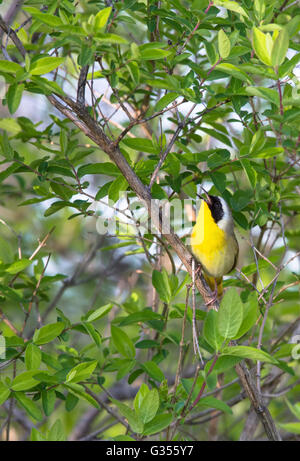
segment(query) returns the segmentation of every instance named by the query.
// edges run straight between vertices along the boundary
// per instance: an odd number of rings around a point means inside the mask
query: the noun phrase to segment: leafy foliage
[[[281,435],[300,434],[297,378],[299,359],[290,343],[299,323],[299,195],[299,132],[300,100],[298,79],[300,14],[298,2],[273,0],[210,1],[206,0],[90,1],[26,0],[11,25],[1,20],[2,40],[0,76],[5,88],[0,123],[0,258],[1,370],[0,393],[1,413],[19,439],[54,440],[103,438],[124,439],[206,440],[214,437],[214,429],[208,421],[218,416],[217,433],[223,439],[239,440],[241,433],[251,439],[266,437],[259,432],[247,434],[248,401],[237,379],[237,365],[242,364],[256,375],[257,395],[279,395],[265,399]],[[155,200],[170,204],[161,214],[170,214],[171,225],[187,249],[201,183],[214,195],[223,196],[232,210],[240,246],[239,269],[224,280],[225,292],[218,311],[207,309],[199,293],[195,298],[199,346],[205,363],[199,372],[193,346],[193,304],[190,275],[183,268],[177,248],[153,223],[149,226],[145,203],[146,191]],[[80,427],[80,420],[92,407],[95,415],[89,427]],[[13,398],[25,422],[21,428],[11,402]],[[178,204],[183,208],[181,217],[169,210]]]

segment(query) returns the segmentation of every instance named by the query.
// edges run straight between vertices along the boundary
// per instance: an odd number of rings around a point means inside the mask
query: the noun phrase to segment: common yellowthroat
[[[223,198],[216,196],[208,195],[205,191],[205,198],[202,198],[199,212],[191,236],[191,241],[192,251],[196,259],[201,263],[206,281],[214,293],[216,298],[221,296],[223,292],[222,281],[222,277],[233,270],[236,266],[239,250],[238,243],[234,233],[234,224],[231,212],[229,206]]]

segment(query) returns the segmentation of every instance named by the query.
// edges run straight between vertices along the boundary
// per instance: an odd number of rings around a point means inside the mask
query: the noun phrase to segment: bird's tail
[[[223,294],[223,288],[222,281],[222,277],[216,278],[210,276],[205,273],[204,272],[204,276],[206,281],[213,292],[215,292],[216,288],[216,283],[217,285],[217,295],[219,299],[221,299]]]

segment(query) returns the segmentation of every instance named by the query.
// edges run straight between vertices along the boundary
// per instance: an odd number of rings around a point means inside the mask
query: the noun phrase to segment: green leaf
[[[15,119],[9,118],[4,118],[0,119],[0,128],[9,132],[13,134],[14,135],[18,134],[21,130],[21,128],[19,124]]]
[[[50,26],[53,27],[59,27],[63,25],[64,24],[62,20],[57,16],[53,14],[46,13],[42,13],[37,9],[33,7],[24,7],[24,10],[31,14],[34,18],[39,20],[45,24]]]
[[[257,173],[256,171],[251,164],[251,162],[247,159],[240,159],[240,162],[248,178],[249,182],[253,189],[256,187],[257,179]]]
[[[130,442],[135,441],[135,439],[127,435],[118,435],[118,436],[111,438],[115,441],[120,442]]]
[[[222,344],[224,339],[222,337],[219,333],[217,326],[218,313],[214,310],[210,310],[207,315],[204,324],[203,332],[205,340],[212,346],[215,351],[219,350]]]
[[[126,145],[126,146],[138,151],[150,153],[154,154],[158,154],[159,153],[159,149],[155,146],[153,144],[151,140],[150,139],[140,138],[127,138],[123,139],[122,143]]]
[[[140,81],[140,70],[138,65],[135,61],[131,61],[126,66],[135,85],[138,85]]]
[[[66,383],[75,383],[88,379],[95,369],[98,363],[95,359],[94,361],[84,362],[77,365],[71,369],[67,375],[66,379]]]
[[[224,412],[225,413],[232,415],[233,413],[231,408],[224,402],[216,398],[209,396],[207,397],[201,398],[198,404],[198,406],[202,406],[211,408],[215,408]]]
[[[64,384],[63,388],[64,387],[67,388],[69,391],[77,397],[84,400],[99,410],[100,406],[96,400],[90,395],[86,392],[84,391],[82,386],[78,384],[72,383],[67,383],[69,384]]]
[[[23,73],[24,69],[20,65],[12,61],[2,60],[0,60],[0,70],[1,72],[14,73],[22,71]]]
[[[47,440],[50,441],[66,441],[66,436],[64,432],[63,426],[60,420],[59,419],[55,421],[55,422],[48,433]]]
[[[288,432],[295,434],[300,434],[300,422],[290,422],[288,423],[278,423],[281,428]]]
[[[145,322],[153,320],[160,320],[162,319],[161,315],[155,312],[154,312],[150,309],[144,309],[144,310],[136,312],[135,312],[131,314],[120,322],[120,326],[123,326],[135,323],[141,322]]]
[[[97,320],[108,314],[109,313],[113,306],[112,304],[107,304],[105,305],[100,307],[96,309],[91,313],[90,313],[86,319],[86,322],[92,322]]]
[[[277,364],[278,362],[277,360],[266,352],[262,350],[247,346],[234,346],[230,347],[225,347],[222,351],[222,356],[228,355],[233,356],[235,356],[243,358],[250,358],[248,359],[263,361],[263,362]]]
[[[127,359],[115,359],[115,363],[117,364],[117,373],[116,377],[118,381],[119,380],[123,378],[124,376],[128,375],[136,364],[136,362],[135,360]]]
[[[52,216],[50,215],[54,214],[59,211],[63,208],[71,205],[71,203],[66,201],[59,201],[52,203],[50,207],[44,212],[44,216],[47,217]]]
[[[232,145],[230,139],[225,135],[221,133],[220,133],[214,129],[211,129],[204,127],[201,125],[200,129],[206,133],[214,139],[214,138],[220,141],[226,145],[230,147],[232,147]],[[217,154],[216,153],[216,157],[220,157],[220,158],[222,157]],[[210,163],[209,167],[212,168],[211,164]]]
[[[243,304],[243,320],[241,325],[234,339],[240,338],[241,337],[249,331],[254,325],[255,324],[258,317],[258,305],[257,296],[255,292],[251,293],[250,293],[246,303]]]
[[[10,389],[4,384],[5,383],[0,382],[0,405],[2,405],[9,397],[11,393]]]
[[[95,28],[97,29],[101,29],[105,27],[108,21],[109,17],[111,13],[112,8],[110,7],[108,7],[101,10],[96,14],[95,19]]]
[[[217,321],[219,334],[226,339],[230,339],[234,337],[238,332],[242,322],[243,318],[243,306],[236,288],[231,288],[226,291],[224,296],[221,302]]]
[[[277,91],[269,88],[259,87],[248,86],[247,88],[246,86],[246,91],[249,95],[254,96],[260,97],[269,101],[279,107],[279,96]]]
[[[13,174],[18,167],[18,164],[16,163],[14,163],[9,166],[9,167],[2,171],[1,170],[0,177],[0,183]]]
[[[120,176],[115,179],[111,184],[108,191],[108,196],[111,201],[116,202],[124,196],[123,192],[128,188],[128,183],[125,177],[120,175]]]
[[[158,410],[159,406],[159,395],[157,389],[154,388],[146,394],[146,395],[142,400],[140,406],[139,405],[138,415],[141,421],[145,424],[151,421],[155,416]]]
[[[100,347],[102,342],[100,333],[98,332],[92,324],[83,321],[82,324],[86,330],[89,335],[98,347]]]
[[[65,405],[66,411],[70,412],[71,411],[75,408],[79,400],[76,396],[69,392],[66,399]]]
[[[146,371],[151,378],[160,382],[164,380],[165,378],[163,373],[158,366],[154,361],[147,361],[142,364],[142,368]]]
[[[273,44],[272,39],[270,40],[267,35],[262,32],[258,28],[254,27],[253,30],[253,46],[256,54],[261,61],[265,64],[270,66],[272,65],[271,56]]]
[[[25,363],[27,370],[38,369],[40,366],[42,358],[42,354],[40,349],[35,344],[31,343],[30,342],[26,348],[25,355]]]
[[[7,93],[7,102],[9,110],[11,114],[15,113],[19,106],[22,96],[25,85],[20,83],[16,83],[11,85],[10,86]]]
[[[169,277],[167,272],[163,267],[163,271],[159,271],[154,269],[152,273],[152,283],[154,287],[158,293],[162,301],[163,301],[168,304],[169,304],[170,301],[172,296],[171,289],[169,282]]]
[[[104,43],[113,44],[120,44],[118,45],[124,44],[128,44],[128,41],[124,38],[118,35],[110,33],[107,33],[103,34],[99,33],[93,37],[96,41],[99,41]]]
[[[145,425],[143,432],[143,435],[148,436],[148,435],[152,435],[162,431],[164,429],[169,426],[172,421],[172,414],[167,413],[169,414],[162,414],[158,415]]]
[[[240,6],[237,2],[233,1],[226,1],[218,0],[214,0],[214,4],[222,7],[234,12],[242,15],[243,16],[248,17],[248,15],[244,8]]]
[[[144,49],[141,51],[140,58],[143,60],[157,60],[166,58],[172,54],[171,52],[167,50],[159,49],[151,48],[153,49]]]
[[[30,437],[30,441],[46,441],[46,437],[42,434],[34,427],[33,427],[31,431]]]
[[[286,397],[285,401],[288,407],[291,412],[296,418],[300,420],[300,402],[298,402],[294,405],[291,404],[287,398]]]
[[[35,386],[38,385],[38,381],[34,379],[34,375],[35,375],[41,371],[39,370],[30,370],[22,373],[15,377],[13,381],[12,382],[11,389],[15,391],[24,391],[30,389]]]
[[[166,107],[172,102],[180,95],[177,93],[170,92],[170,93],[165,94],[163,97],[159,99],[154,108],[154,111],[160,111]]]
[[[289,46],[289,36],[287,31],[284,27],[279,33],[277,37],[274,42],[272,50],[271,57],[272,64],[275,68],[276,67],[280,66],[283,62],[286,56]]]
[[[44,412],[46,416],[50,416],[54,409],[55,405],[56,398],[56,394],[54,389],[50,389],[48,390],[43,390],[41,394],[42,398],[42,404]]]
[[[237,78],[239,80],[244,81],[248,83],[252,81],[251,77],[247,75],[248,74],[236,66],[230,63],[219,63],[215,68],[215,69],[223,72],[232,76],[233,77]]]
[[[254,134],[251,141],[250,149],[250,153],[258,151],[262,149],[266,142],[265,134],[263,130],[260,127]]]
[[[86,164],[78,168],[77,174],[79,178],[89,174],[102,174],[112,176],[116,176],[120,175],[120,172],[118,168],[112,163],[108,162],[103,163]]]
[[[6,131],[4,131],[2,136],[0,136],[0,140],[1,152],[4,157],[9,160],[12,160],[14,154],[13,149],[9,141],[8,136]]]
[[[226,176],[226,175],[220,172],[216,171],[217,172],[213,172],[209,173],[210,176],[213,182],[216,187],[221,193],[222,194],[225,190],[227,185]]]
[[[266,5],[265,4],[265,0],[254,0],[254,6],[255,16],[257,17],[258,21],[260,21],[264,18],[265,14]]]
[[[223,372],[233,368],[236,364],[240,362],[241,359],[238,357],[231,356],[227,355],[229,356],[224,356],[218,357],[218,358],[213,370],[215,374],[223,373]]]
[[[39,75],[46,74],[57,68],[59,66],[65,61],[65,58],[49,57],[44,57],[39,59],[33,63],[32,64],[30,71],[31,75]]]
[[[144,340],[140,341],[135,344],[135,347],[139,349],[146,349],[155,347],[159,347],[159,343],[156,341],[148,339],[149,340]]]
[[[5,343],[6,347],[15,347],[24,346],[24,342],[23,338],[20,337],[15,335],[11,335],[13,336],[9,336],[5,337]]]
[[[111,325],[111,334],[113,342],[115,346],[119,353],[125,357],[130,359],[134,359],[135,355],[135,349],[133,344],[130,338],[129,337],[122,329],[115,326]]]
[[[52,341],[54,339],[61,334],[65,327],[65,324],[62,322],[59,322],[55,323],[46,325],[35,331],[34,335],[33,336],[33,341],[36,345],[40,345],[45,344]]]
[[[215,48],[214,44],[211,42],[205,42],[204,44],[207,56],[211,65],[217,64],[216,63],[218,59],[218,55]]]
[[[144,425],[135,412],[128,406],[114,399],[111,399],[112,401],[117,407],[122,415],[127,419],[128,423],[131,428],[133,432],[135,432],[139,434],[143,432]]]
[[[134,399],[134,408],[136,413],[138,414],[139,410],[140,407],[142,402],[145,397],[150,391],[148,387],[145,383],[142,383],[139,390],[136,395]]]
[[[97,201],[100,200],[108,195],[108,191],[113,181],[108,181],[110,182],[105,183],[98,191],[95,197],[96,202]]]
[[[35,402],[30,399],[24,393],[20,392],[16,392],[15,391],[14,396],[18,403],[25,409],[28,414],[38,421],[42,421],[43,417],[43,415],[40,409]]]
[[[32,82],[40,89],[42,94],[49,95],[53,93],[54,92],[61,95],[64,95],[64,93],[60,86],[56,82],[47,80],[48,79],[39,76],[35,76],[33,75],[31,79]]]
[[[257,158],[264,158],[264,159],[268,158],[272,158],[281,154],[284,153],[284,148],[280,147],[272,147],[268,148],[263,148],[261,151],[257,152],[253,152],[250,156],[250,157]]]
[[[17,261],[9,266],[6,270],[9,274],[14,275],[24,270],[30,265],[32,264],[32,261],[28,259],[21,259]]]
[[[221,58],[225,59],[229,56],[231,48],[230,40],[229,39],[223,30],[224,29],[220,29],[218,33],[218,47]]]

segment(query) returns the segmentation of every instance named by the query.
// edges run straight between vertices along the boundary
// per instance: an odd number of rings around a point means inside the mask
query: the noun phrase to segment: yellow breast
[[[235,259],[237,251],[236,249],[237,245],[236,240],[234,235],[228,235],[217,225],[212,216],[209,208],[206,202],[202,201],[197,220],[191,235],[191,244],[193,253],[202,265],[205,271],[211,276],[216,278],[221,277],[232,269]]]

